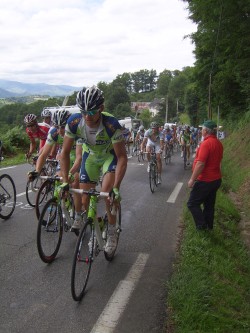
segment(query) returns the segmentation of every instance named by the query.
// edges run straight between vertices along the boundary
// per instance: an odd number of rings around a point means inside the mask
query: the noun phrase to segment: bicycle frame
[[[90,202],[88,212],[86,217],[88,221],[94,224],[94,230],[96,237],[100,250],[104,250],[105,244],[105,240],[104,242],[105,237],[102,237],[102,232],[100,228],[99,222],[97,218],[96,211],[97,213],[97,206],[98,198],[106,198],[110,195],[109,194],[108,192],[99,192],[94,189],[87,191],[79,189],[69,189],[70,193],[75,193],[82,194],[80,195],[86,194],[90,196]]]

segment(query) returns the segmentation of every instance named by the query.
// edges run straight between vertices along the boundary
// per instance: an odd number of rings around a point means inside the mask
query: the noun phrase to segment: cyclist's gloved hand
[[[118,188],[113,188],[112,193],[113,191],[114,200],[121,201],[121,196]]]
[[[39,175],[39,173],[35,170],[28,172],[28,177],[30,181],[34,181]]]

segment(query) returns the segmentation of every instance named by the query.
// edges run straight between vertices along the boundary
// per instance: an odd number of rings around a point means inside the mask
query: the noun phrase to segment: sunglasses
[[[89,115],[87,116],[92,116],[96,115],[99,111],[101,109],[96,109],[94,110],[86,111],[82,110],[81,113],[86,116]]]
[[[27,125],[28,128],[35,127],[37,125],[35,124],[30,124],[32,125]]]

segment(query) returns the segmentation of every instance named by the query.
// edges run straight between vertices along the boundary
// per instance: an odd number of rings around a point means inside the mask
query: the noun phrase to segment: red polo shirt
[[[203,172],[196,178],[201,181],[209,182],[220,179],[222,177],[221,172],[221,163],[223,156],[223,147],[222,143],[218,140],[216,136],[212,135],[208,135],[201,143],[196,153],[195,159],[193,165],[193,170],[198,160],[199,161],[205,164]]]

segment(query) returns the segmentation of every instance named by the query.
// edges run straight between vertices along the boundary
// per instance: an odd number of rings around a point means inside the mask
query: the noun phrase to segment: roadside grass
[[[238,224],[240,217],[238,212],[234,205],[223,192],[218,191],[215,219],[216,223],[213,231],[196,231],[191,215],[188,210],[184,208],[183,219],[184,233],[180,249],[172,278],[167,287],[168,291],[167,307],[169,314],[167,332],[185,333],[196,332],[202,333],[213,332],[250,332],[250,261],[249,254],[239,235]]]
[[[10,157],[5,157],[4,155],[4,159],[0,164],[0,169],[4,167],[12,166],[15,165],[22,164],[26,163],[25,155],[24,152],[20,152],[14,156]]]
[[[176,261],[174,265],[172,278],[167,284],[167,319],[165,332],[170,333],[213,333],[229,333],[233,332],[242,333],[250,332],[250,259],[249,250],[241,237],[239,225],[242,210],[249,216],[250,194],[249,190],[250,178],[250,155],[249,122],[245,127],[233,133],[224,141],[223,176],[223,183],[217,194],[215,217],[215,226],[213,231],[196,231],[192,217],[186,206],[183,210],[181,226],[182,233],[180,237],[179,246]],[[233,191],[241,205],[236,207],[231,195]]]

